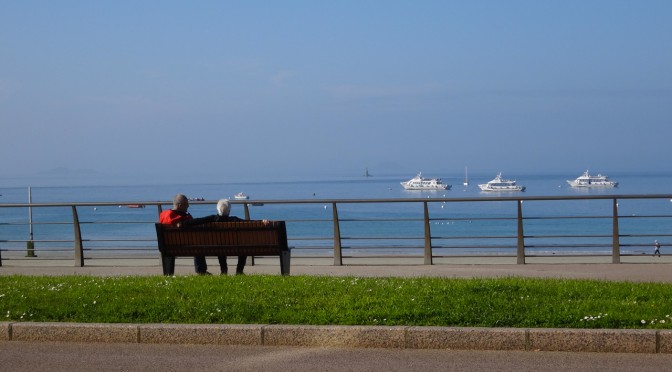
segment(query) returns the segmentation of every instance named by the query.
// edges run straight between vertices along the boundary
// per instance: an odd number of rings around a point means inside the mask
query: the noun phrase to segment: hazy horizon
[[[559,173],[575,177],[587,169],[609,175],[619,172],[669,172],[669,138],[672,134],[672,22],[672,2],[659,0],[531,1],[342,1],[330,3],[291,0],[280,2],[254,1],[142,1],[58,2],[27,0],[0,3],[0,119],[3,142],[0,148],[0,188],[35,178],[54,184],[65,182],[93,182],[98,178],[126,184],[156,182],[244,182],[253,180],[310,179],[329,175],[358,177],[368,168],[372,174],[407,174],[409,178],[420,171],[433,178],[462,173],[466,165],[473,173],[511,175]]]

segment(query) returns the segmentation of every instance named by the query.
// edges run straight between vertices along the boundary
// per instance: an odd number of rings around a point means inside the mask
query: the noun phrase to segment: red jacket
[[[188,213],[175,210],[166,210],[161,213],[159,219],[159,223],[164,224],[174,225],[181,221],[186,220],[193,220],[192,216]]]

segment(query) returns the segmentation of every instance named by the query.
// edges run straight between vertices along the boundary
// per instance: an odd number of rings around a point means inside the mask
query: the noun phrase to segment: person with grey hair
[[[218,214],[205,217],[182,221],[178,226],[184,226],[195,225],[213,222],[233,222],[246,221],[244,219],[229,215],[231,207],[230,203],[228,199],[220,199],[218,202],[216,207]],[[244,274],[244,269],[247,260],[247,256],[238,256],[238,260],[236,268],[236,275],[240,275]],[[227,275],[228,273],[227,256],[218,256],[218,260],[220,265],[221,275]],[[204,258],[201,267],[207,271],[207,264]],[[268,224],[269,220],[262,220],[263,224]]]

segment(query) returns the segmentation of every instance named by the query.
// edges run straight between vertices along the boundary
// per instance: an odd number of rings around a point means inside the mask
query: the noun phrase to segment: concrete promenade
[[[212,345],[274,347],[316,347],[436,350],[479,350],[600,352],[672,354],[672,330],[609,330],[423,327],[315,326],[287,325],[209,325],[133,324],[90,324],[1,322],[0,327],[0,342],[48,342]],[[360,259],[343,266],[333,266],[329,260],[317,259],[292,259],[291,275],[321,275],[375,277],[379,276],[468,278],[503,277],[582,278],[616,281],[658,282],[672,283],[672,262],[671,258],[634,257],[632,262],[612,264],[599,257],[603,262],[580,262],[569,258],[567,262],[516,264],[496,262],[484,264],[469,263],[424,265],[410,262],[388,261],[373,265]],[[161,275],[161,268],[156,259],[139,259],[132,262],[124,260],[89,261],[85,267],[68,266],[69,262],[6,260],[0,268],[0,275],[93,275],[98,276]],[[256,259],[256,265],[246,267],[246,274],[280,274],[277,259]],[[193,266],[188,259],[178,260],[176,275],[193,275]],[[214,273],[217,268],[216,259],[209,259],[210,271]]]

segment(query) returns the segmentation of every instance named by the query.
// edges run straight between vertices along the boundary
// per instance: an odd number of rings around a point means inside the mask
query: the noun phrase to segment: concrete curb
[[[200,344],[225,345],[371,348],[422,349],[489,350],[597,352],[632,353],[672,353],[672,330],[560,329],[484,328],[429,327],[339,326],[270,325],[140,324],[61,323],[0,322],[0,341],[49,342],[79,342],[169,344]]]

